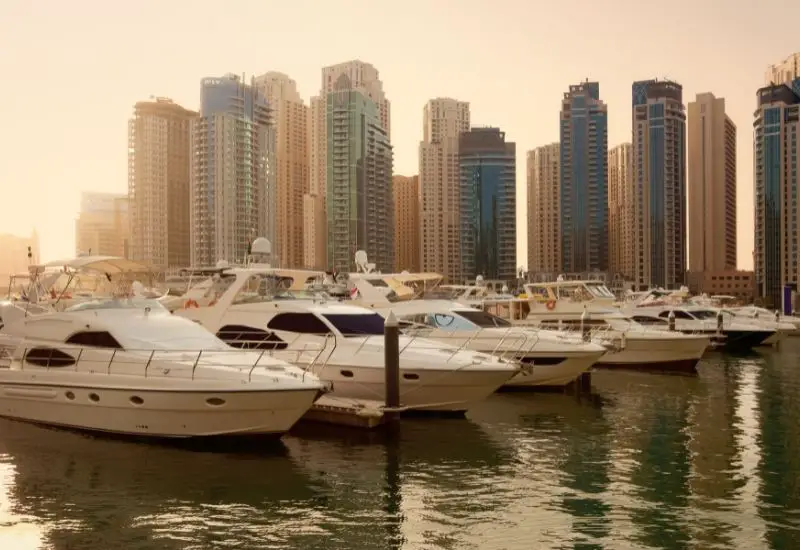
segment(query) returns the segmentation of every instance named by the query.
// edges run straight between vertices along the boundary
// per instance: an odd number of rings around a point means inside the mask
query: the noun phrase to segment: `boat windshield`
[[[323,314],[323,317],[327,320],[345,337],[354,337],[384,334],[384,318],[377,313],[339,314],[332,314]]]
[[[466,309],[462,310],[454,310],[455,313],[482,328],[505,327],[511,326],[510,322],[492,314],[484,311],[473,309]]]
[[[706,319],[716,319],[716,312],[709,310],[691,310],[689,313],[697,319],[705,320]]]

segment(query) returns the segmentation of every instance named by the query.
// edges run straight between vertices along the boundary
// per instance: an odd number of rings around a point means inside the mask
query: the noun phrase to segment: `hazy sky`
[[[631,139],[631,81],[656,77],[674,79],[683,85],[685,103],[706,90],[726,98],[728,113],[738,127],[738,228],[740,268],[752,268],[752,119],[756,91],[763,83],[765,67],[800,49],[792,32],[779,32],[780,22],[800,20],[800,6],[782,1],[675,0],[663,3],[626,0],[551,2],[536,0],[410,0],[395,2],[375,0],[304,0],[278,1],[144,0],[125,2],[102,0],[2,0],[0,10],[0,181],[6,207],[0,219],[0,232],[28,233],[34,224],[40,231],[44,260],[74,254],[74,223],[81,190],[127,191],[127,123],[134,103],[154,95],[170,97],[189,108],[198,108],[200,78],[231,72],[250,75],[273,70],[285,72],[296,80],[303,97],[318,93],[321,67],[357,58],[377,66],[392,104],[392,142],[395,148],[395,173],[417,174],[418,143],[422,135],[422,109],[428,98],[447,96],[470,102],[473,125],[497,125],[517,144],[520,263],[525,263],[525,237],[523,227],[525,151],[557,140],[560,100],[569,85],[587,78],[599,81],[602,99],[609,105],[609,146]]]

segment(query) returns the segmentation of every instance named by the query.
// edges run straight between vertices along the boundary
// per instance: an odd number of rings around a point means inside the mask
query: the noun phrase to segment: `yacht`
[[[298,350],[298,363],[305,364],[309,356],[302,351],[309,345],[324,346],[325,351],[319,363],[308,368],[333,386],[332,395],[360,399],[383,399],[385,391],[384,319],[373,311],[357,306],[335,302],[289,290],[299,278],[311,277],[312,272],[301,273],[294,269],[291,277],[281,276],[282,271],[265,264],[250,264],[246,267],[229,267],[188,291],[184,305],[174,311],[175,315],[196,321],[231,345],[244,348]],[[400,336],[400,393],[403,406],[412,411],[465,412],[473,403],[483,400],[520,371],[520,365],[490,355],[446,345],[432,340]]]
[[[793,316],[785,315],[781,315],[779,311],[772,312],[768,309],[751,305],[752,306],[744,306],[727,308],[731,313],[738,317],[755,321],[757,319],[761,325],[766,321],[770,321],[776,325],[786,336],[800,336],[800,318]]]
[[[696,366],[711,343],[710,336],[702,334],[687,334],[677,331],[669,331],[667,326],[643,325],[613,306],[615,296],[602,281],[561,280],[548,283],[529,283],[524,285],[525,291],[520,300],[483,300],[483,307],[510,319],[515,325],[531,325],[549,329],[578,330],[583,327],[592,334],[611,344],[611,349],[597,361],[596,367],[660,371],[665,372],[696,372]]]
[[[277,358],[259,352],[235,350],[195,323],[172,315],[155,301],[132,298],[83,301],[60,312],[50,311],[32,315],[23,303],[0,302],[0,348],[3,358],[0,368],[0,416],[43,424],[128,435],[170,438],[246,435],[282,435],[300,419],[326,388],[314,375]]]
[[[405,334],[421,337],[518,361],[530,366],[505,383],[506,386],[525,387],[554,387],[567,385],[589,370],[607,351],[605,347],[596,343],[582,341],[580,337],[573,334],[560,334],[550,331],[513,326],[506,320],[465,305],[444,300],[413,300],[373,307],[383,315],[393,312],[403,324]]]

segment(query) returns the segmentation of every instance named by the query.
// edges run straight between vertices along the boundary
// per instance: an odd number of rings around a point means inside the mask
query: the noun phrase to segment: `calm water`
[[[0,420],[0,549],[104,549],[313,548],[372,549],[691,548],[800,549],[800,341],[784,342],[780,351],[767,350],[745,356],[710,355],[696,377],[601,372],[594,376],[594,394],[580,399],[565,395],[497,394],[463,420],[422,420],[403,423],[398,442],[362,433],[299,433],[268,449],[223,453],[200,452],[102,439]]]

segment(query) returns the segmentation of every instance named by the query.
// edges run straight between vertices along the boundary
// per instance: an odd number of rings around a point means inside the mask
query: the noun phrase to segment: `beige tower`
[[[395,267],[394,271],[399,272],[406,270],[412,272],[420,271],[419,248],[420,244],[419,203],[419,177],[415,175],[410,177],[395,175],[392,180],[394,212],[395,250]]]
[[[623,143],[613,148],[608,151],[608,175],[609,241],[609,268],[613,274],[622,274],[626,280],[633,280],[635,267],[635,234],[634,229],[636,209],[632,169],[632,143]]]
[[[769,86],[772,84],[780,85],[781,84],[787,84],[800,77],[800,51],[789,56],[780,63],[768,66],[765,75],[765,86]]]
[[[309,189],[303,200],[304,231],[306,238],[304,245],[304,265],[308,268],[325,269],[328,263],[326,245],[327,233],[326,198],[327,193],[328,131],[326,116],[328,94],[334,91],[341,76],[346,76],[350,83],[350,89],[360,92],[374,102],[378,111],[378,117],[390,140],[390,103],[385,95],[378,71],[373,65],[359,60],[353,60],[323,68],[319,95],[311,98],[309,113],[308,147],[309,159]]]
[[[528,151],[526,164],[527,184],[527,220],[528,242],[527,261],[528,271],[532,274],[555,274],[561,271],[561,259],[559,183],[560,143],[554,143]]]
[[[470,118],[469,103],[447,98],[438,98],[429,101],[423,111],[423,140],[420,145],[419,162],[420,196],[420,222],[421,226],[420,241],[421,269],[427,272],[441,273],[447,282],[461,282],[462,268],[460,253],[461,242],[460,209],[461,205],[459,155],[459,135],[470,130]]]
[[[123,194],[90,192],[83,192],[81,200],[81,209],[76,222],[76,250],[77,254],[88,253],[95,255],[104,255],[124,257],[128,258],[130,228],[128,196]]]
[[[687,184],[688,204],[688,260],[690,272],[701,272],[735,270],[737,263],[736,212],[736,127],[725,112],[725,100],[710,93],[697,94],[695,101],[688,103],[688,180]]]
[[[130,211],[130,257],[160,270],[175,267],[186,267],[190,265],[190,180],[191,158],[190,133],[192,122],[199,113],[188,110],[166,98],[159,98],[154,101],[136,103],[133,117],[129,122],[128,196]]]
[[[281,72],[269,72],[254,78],[254,84],[266,98],[272,113],[272,118],[276,131],[276,227],[275,258],[273,262],[282,267],[299,268],[304,266],[304,197],[309,191],[309,169],[308,138],[309,109],[304,103],[297,89],[296,82]]]

